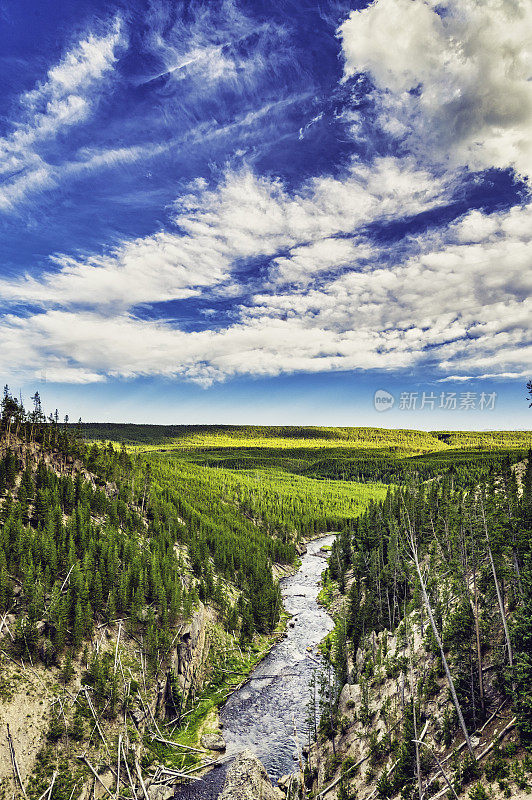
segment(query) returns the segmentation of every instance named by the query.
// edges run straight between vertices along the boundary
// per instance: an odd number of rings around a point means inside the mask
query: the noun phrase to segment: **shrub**
[[[455,712],[449,705],[444,710],[442,722],[442,731],[444,743],[446,747],[450,747],[452,740],[455,727]]]
[[[375,778],[375,774],[374,769],[370,767],[366,772],[364,776],[364,777],[366,784],[370,784],[374,779]]]
[[[382,800],[392,797],[394,792],[394,788],[392,783],[386,771],[384,771],[379,779],[377,783],[377,796]]]
[[[369,746],[370,762],[371,766],[375,766],[383,756],[383,748],[381,742],[378,741],[378,734],[375,732],[371,732],[369,739]]]
[[[58,714],[54,708],[51,718],[49,728],[47,735],[49,740],[53,742],[57,742],[62,736],[64,732],[64,727],[60,719]]]
[[[516,759],[512,764],[512,774],[515,781],[519,789],[523,791],[529,791],[530,788],[527,780],[526,773],[526,766],[525,762],[520,762]]]
[[[469,796],[470,800],[488,800],[488,795],[486,790],[482,784],[478,781],[472,788],[469,792]]]
[[[500,781],[507,777],[509,773],[509,769],[507,764],[504,760],[500,749],[496,748],[494,751],[494,755],[487,763],[485,769],[485,774],[486,778],[489,782]]]
[[[464,758],[461,765],[461,771],[462,785],[466,785],[475,779],[479,778],[481,773],[480,767],[478,763],[471,755],[467,754]]]

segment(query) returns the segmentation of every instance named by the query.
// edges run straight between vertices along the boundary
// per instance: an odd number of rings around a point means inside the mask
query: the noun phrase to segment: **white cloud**
[[[106,256],[90,257],[83,261],[61,255],[52,259],[58,269],[37,279],[28,276],[16,282],[0,281],[0,294],[5,302],[22,301],[40,304],[44,307],[52,305],[85,305],[105,308],[126,309],[140,303],[151,303],[190,297],[198,293],[198,287],[212,286],[228,278],[224,271],[227,261],[223,245],[212,239],[184,237],[166,232],[159,232],[153,236],[128,242]]]
[[[8,316],[0,324],[0,337],[6,344],[0,357],[0,368],[12,374],[20,363],[38,376],[43,369],[65,380],[101,380],[108,376],[132,377],[138,375],[181,376],[204,384],[241,374],[270,375],[296,371],[319,372],[335,370],[398,369],[423,365],[454,375],[519,376],[531,362],[532,294],[532,210],[526,207],[495,215],[480,242],[473,212],[440,232],[417,238],[416,245],[418,252],[388,267],[368,267],[329,279],[325,284],[283,293],[261,292],[240,308],[239,320],[223,329],[188,333],[166,323],[141,320],[122,310],[110,315],[103,310],[74,311],[57,309],[23,319]]]
[[[291,249],[287,256],[274,259],[271,271],[271,279],[274,284],[292,283],[306,285],[322,273],[329,271],[336,271],[349,267],[354,267],[377,255],[377,250],[366,241],[353,239],[327,237],[312,243],[298,246]]]
[[[60,63],[49,70],[47,83],[24,96],[28,105],[32,105],[43,96],[50,95],[60,97],[71,96],[81,89],[86,89],[92,82],[100,80],[104,74],[111,68],[116,60],[116,49],[119,45],[124,43],[121,20],[117,16],[112,23],[110,31],[101,38],[90,33],[87,39],[80,41],[78,46],[66,54]]]
[[[453,164],[465,164],[476,170],[488,167],[514,168],[523,176],[532,175],[532,6],[528,0],[377,0],[361,11],[352,11],[348,19],[340,28],[346,76],[365,71],[370,74],[380,94],[384,128],[401,138],[406,134],[411,148],[437,158],[449,156]]]
[[[203,188],[180,200],[183,211],[178,220],[180,226],[192,236],[199,236],[216,228],[220,236],[233,245],[239,257],[274,254],[279,251],[341,233],[349,233],[370,222],[414,214],[430,209],[451,193],[447,180],[435,178],[430,172],[417,168],[411,159],[378,158],[369,166],[354,161],[344,176],[336,178],[326,176],[312,179],[298,192],[290,194],[279,181],[257,177],[248,170],[229,174],[214,191]]]
[[[46,79],[33,89],[22,94],[18,99],[18,113],[13,123],[14,131],[9,135],[0,139],[0,174],[3,178],[0,194],[0,209],[9,210],[30,191],[47,188],[54,184],[55,168],[43,160],[38,151],[40,144],[56,137],[59,133],[86,120],[93,111],[95,90],[113,67],[117,58],[117,49],[124,44],[121,20],[117,16],[106,34],[102,36],[91,34],[66,53],[61,62],[48,71]]]
[[[528,370],[523,370],[525,371],[515,372],[487,373],[479,375],[451,375],[438,380],[437,383],[454,382],[468,382],[473,380],[498,379],[509,379],[513,380],[521,378],[526,378],[530,374]]]
[[[190,297],[198,293],[200,288],[220,286],[228,292],[230,275],[239,261],[258,256],[270,257],[294,247],[292,267],[287,258],[277,264],[276,270],[296,270],[303,281],[305,270],[318,272],[317,255],[331,268],[342,264],[348,248],[359,258],[370,253],[367,245],[342,244],[330,238],[377,219],[393,218],[399,213],[416,213],[431,207],[446,191],[446,185],[422,170],[416,170],[408,159],[383,158],[375,161],[371,167],[354,164],[343,180],[326,177],[313,180],[297,195],[290,195],[280,182],[258,177],[248,170],[228,174],[215,189],[209,189],[202,180],[193,185],[189,194],[178,200],[175,222],[183,233],[162,231],[152,236],[127,242],[106,255],[78,259],[60,254],[52,259],[55,269],[37,278],[29,276],[13,281],[0,280],[0,295],[5,302],[24,301],[44,305],[84,305],[127,309],[140,303],[153,303]],[[305,256],[305,248],[315,248],[312,260]],[[344,247],[343,257],[337,250]]]
[[[173,83],[188,81],[193,83],[195,92],[202,94],[212,92],[222,83],[242,90],[254,87],[258,76],[268,69],[277,69],[282,62],[287,60],[289,49],[282,26],[269,22],[259,24],[240,10],[234,0],[222,0],[221,4],[198,6],[185,22],[182,17],[175,18],[169,5],[154,3],[149,18],[149,33],[147,37],[147,46],[162,66],[157,73],[144,78],[144,83],[165,77]],[[252,43],[248,49],[245,45],[250,39]]]

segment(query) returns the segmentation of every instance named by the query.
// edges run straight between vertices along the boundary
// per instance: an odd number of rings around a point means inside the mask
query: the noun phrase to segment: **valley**
[[[351,428],[171,427],[98,424],[68,425],[25,410],[8,394],[3,403],[0,462],[0,656],[2,663],[0,718],[6,732],[0,777],[3,796],[20,795],[31,800],[88,800],[89,796],[160,800],[175,797],[216,797],[225,770],[216,769],[202,778],[206,769],[250,746],[276,781],[279,797],[435,797],[447,791],[476,800],[528,791],[529,680],[530,556],[531,435],[524,432],[458,433]],[[316,557],[324,541],[332,546],[319,597],[334,621],[314,603],[325,561]],[[208,748],[226,732],[220,750]]]

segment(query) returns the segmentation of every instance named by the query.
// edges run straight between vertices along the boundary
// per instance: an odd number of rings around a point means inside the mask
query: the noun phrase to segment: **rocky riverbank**
[[[180,800],[213,800],[220,797],[245,797],[242,792],[246,770],[242,769],[239,780],[240,794],[221,795],[227,765],[228,775],[234,759],[238,760],[243,752],[250,751],[255,761],[260,761],[274,783],[278,781],[278,787],[273,788],[267,777],[267,785],[275,792],[274,797],[296,799],[299,780],[298,759],[299,745],[306,744],[305,719],[310,679],[323,662],[317,648],[321,640],[332,628],[332,619],[316,602],[321,573],[325,565],[320,549],[334,539],[331,535],[308,543],[307,552],[301,552],[301,564],[296,573],[282,581],[282,593],[286,611],[292,617],[284,635],[271,651],[234,694],[229,697],[220,714],[221,729],[227,749],[219,768],[201,776],[203,780],[177,789],[176,797]],[[294,724],[300,738],[300,744],[294,739]],[[294,770],[298,770],[294,776],[283,777]],[[253,799],[260,798],[261,794],[252,794]],[[235,788],[230,782],[225,789]]]

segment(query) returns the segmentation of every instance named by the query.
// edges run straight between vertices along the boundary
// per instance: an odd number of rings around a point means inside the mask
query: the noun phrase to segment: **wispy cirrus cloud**
[[[0,139],[0,210],[8,210],[29,193],[54,185],[56,169],[46,158],[42,151],[43,146],[72,127],[80,124],[89,118],[104,80],[116,62],[118,49],[126,43],[121,18],[115,17],[105,34],[99,36],[91,33],[67,52],[59,63],[49,69],[45,79],[19,96],[14,116],[11,121],[12,131]]]
[[[183,17],[174,15],[172,7],[164,2],[154,3],[148,16],[149,30],[146,36],[146,47],[158,61],[161,69],[143,78],[143,82],[151,82],[164,78],[171,84],[192,81],[196,92],[202,93],[216,91],[221,83],[232,86],[241,92],[248,88],[254,88],[258,78],[266,71],[280,69],[282,65],[291,66],[291,47],[284,27],[271,21],[258,22],[241,10],[235,0],[215,0],[208,4],[197,4],[193,13]]]
[[[179,101],[194,123],[160,141],[81,149],[61,167],[72,175],[117,163],[128,164],[170,151],[178,143],[213,142],[226,136],[230,144],[226,164],[244,160],[244,168],[213,169],[213,179],[197,178],[181,193],[154,234],[125,238],[98,254],[55,254],[43,272],[0,281],[5,314],[0,321],[0,368],[11,374],[37,375],[44,369],[57,380],[80,383],[146,375],[184,378],[206,384],[235,376],[342,370],[393,370],[430,368],[443,376],[520,376],[531,362],[532,205],[526,200],[510,209],[460,211],[458,220],[438,219],[438,211],[452,204],[469,170],[514,169],[525,177],[530,163],[529,141],[525,134],[530,121],[529,9],[522,0],[480,3],[473,0],[377,0],[361,12],[353,12],[339,30],[347,76],[360,75],[353,97],[368,78],[375,87],[365,101],[377,115],[377,142],[295,184],[280,178],[275,168],[261,170],[241,152],[241,130],[288,113],[291,99],[285,96],[239,107],[224,118],[195,119],[200,98],[217,109],[232,92],[256,101],[261,92],[260,77],[277,71],[291,50],[279,24],[256,26],[231,2],[198,6],[192,20],[174,16],[172,6],[155,5],[146,26],[145,42],[157,65],[148,82],[170,120]],[[201,330],[187,330],[180,320],[179,303],[192,300],[225,303],[224,317],[205,314]],[[308,125],[296,125],[293,141],[300,147],[324,120],[314,108]],[[153,321],[145,308],[174,301],[172,317]],[[434,220],[414,229],[406,224],[431,211]],[[367,136],[374,119],[368,111],[368,120],[356,136]],[[385,226],[397,228],[396,238],[384,235]],[[110,64],[120,43],[117,39],[106,62]],[[53,177],[44,161],[42,179]],[[349,114],[364,115],[352,102]],[[32,172],[25,175],[30,192]],[[35,160],[35,186],[40,180]],[[18,314],[17,303],[29,308]]]

